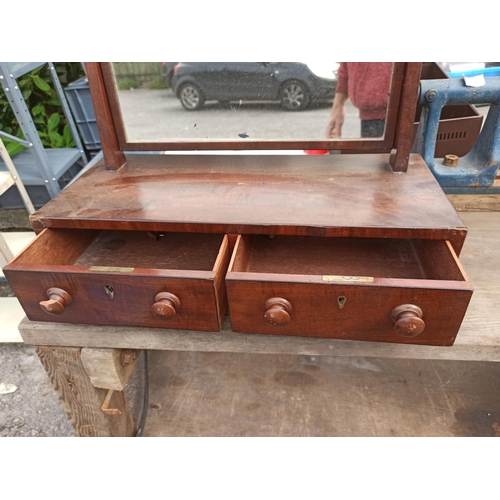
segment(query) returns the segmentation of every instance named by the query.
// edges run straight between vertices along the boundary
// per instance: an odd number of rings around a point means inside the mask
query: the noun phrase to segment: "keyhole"
[[[347,300],[345,296],[339,296],[337,299],[339,309],[343,309],[345,305],[346,301]]]
[[[111,300],[112,299],[114,298],[114,288],[110,286],[105,286],[105,291]]]

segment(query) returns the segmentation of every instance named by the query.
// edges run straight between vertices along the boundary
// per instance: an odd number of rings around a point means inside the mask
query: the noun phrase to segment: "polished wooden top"
[[[107,170],[100,162],[31,217],[35,229],[46,227],[66,227],[166,231],[249,233],[333,236],[388,237],[412,237],[450,239],[459,252],[466,233],[463,223],[419,155],[411,155],[407,173],[392,173],[387,154],[306,156],[302,155],[176,155],[130,154],[124,167],[117,171]]]

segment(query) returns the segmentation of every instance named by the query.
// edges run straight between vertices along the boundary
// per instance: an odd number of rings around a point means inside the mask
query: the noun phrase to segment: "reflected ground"
[[[279,103],[232,102],[228,105],[208,101],[204,109],[192,112],[185,110],[171,89],[153,90],[140,89],[119,91],[119,98],[129,141],[150,141],[154,138],[159,141],[178,140],[202,140],[211,139],[240,141],[246,138],[239,134],[245,134],[249,140],[324,140],[326,127],[331,111],[331,103],[323,103],[299,112],[288,112],[281,109]],[[357,109],[348,102],[343,138],[360,138],[360,122]]]

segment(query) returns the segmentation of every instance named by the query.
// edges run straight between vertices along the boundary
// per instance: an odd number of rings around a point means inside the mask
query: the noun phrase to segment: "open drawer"
[[[145,326],[149,327],[219,331],[227,304],[224,281],[230,256],[227,236],[215,234],[177,233],[150,233],[142,231],[107,231],[76,229],[45,229],[20,255],[4,268],[5,275],[30,320],[111,325]]]
[[[473,291],[450,243],[442,240],[298,237],[280,236],[272,239],[268,236],[243,235],[238,237],[226,279],[232,329],[237,332],[304,336],[432,345],[452,345],[463,319]]]

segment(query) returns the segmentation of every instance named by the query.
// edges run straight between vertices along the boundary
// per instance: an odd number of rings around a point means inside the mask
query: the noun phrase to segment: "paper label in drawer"
[[[121,267],[117,267],[97,266],[91,266],[90,268],[89,266],[89,271],[110,272],[130,273],[133,272],[135,268]]]
[[[374,277],[358,276],[347,276],[327,275],[323,275],[321,280],[328,282],[338,282],[367,283],[374,282]]]

